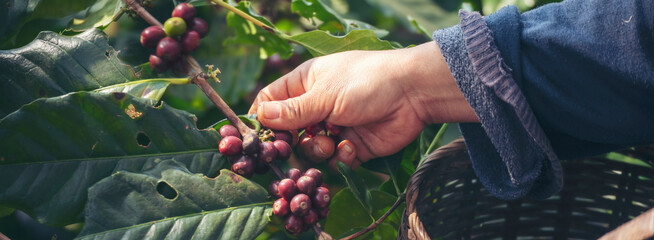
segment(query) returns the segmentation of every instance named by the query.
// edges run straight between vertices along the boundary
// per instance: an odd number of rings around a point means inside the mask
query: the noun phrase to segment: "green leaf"
[[[40,99],[24,106],[0,121],[0,205],[17,208],[26,212],[41,222],[53,225],[64,225],[81,221],[83,208],[87,198],[87,188],[118,170],[140,171],[163,159],[174,159],[187,165],[192,172],[214,175],[224,161],[216,150],[220,136],[214,129],[199,130],[195,125],[196,118],[188,113],[171,108],[164,103],[155,107],[156,100],[137,98],[121,93],[104,93],[80,92],[59,97]]]
[[[257,119],[256,114],[251,114],[253,115],[240,115],[238,116],[244,123],[250,127],[256,131],[254,132],[259,132],[261,129],[261,125],[260,123]],[[229,120],[225,118],[210,127],[218,131],[222,126],[227,125],[232,123]]]
[[[354,173],[350,167],[339,161],[337,164],[338,170],[345,179],[348,186],[356,198],[366,211],[368,215],[372,217],[372,212],[370,200],[371,196],[370,197],[370,192],[362,179],[358,175]]]
[[[351,50],[382,50],[393,49],[395,48],[390,42],[379,39],[372,30],[354,30],[346,35],[344,36],[335,36],[320,30],[316,30],[291,36],[285,36],[286,39],[303,46],[315,57],[327,55],[333,53]]]
[[[267,31],[245,19],[231,12],[227,16],[227,25],[233,29],[234,29],[236,36],[228,39],[224,42],[225,45],[240,43],[254,44],[260,47],[261,52],[260,57],[264,59],[276,53],[279,53],[281,57],[285,59],[291,56],[292,52],[292,48],[289,43],[276,34]],[[238,9],[253,17],[268,26],[278,31],[270,21],[256,13],[252,7],[249,1],[240,1],[236,7]]]
[[[2,218],[11,214],[14,212],[14,209],[12,208],[1,206],[0,207],[0,218]]]
[[[84,11],[84,18],[73,18],[68,25],[68,30],[79,32],[85,31],[92,28],[103,28],[109,25],[112,21],[115,16],[121,12],[121,8],[125,6],[124,0],[97,0],[94,4]]]
[[[330,8],[320,0],[292,0],[291,11],[296,12],[301,16],[304,17],[314,22],[321,22],[317,29],[328,31],[331,33],[348,33],[354,30],[370,29],[374,31],[377,37],[381,38],[387,35],[388,31],[377,28],[367,23],[356,20],[346,18],[342,16],[334,10]]]
[[[409,16],[421,25],[425,27],[427,32],[432,32],[437,29],[452,26],[459,22],[458,13],[461,2],[460,0],[454,1],[443,1],[421,0],[406,0],[402,1],[390,0],[365,0],[371,5],[377,8],[390,13],[409,27],[411,25],[410,21],[407,17]],[[447,5],[445,4],[452,6],[447,8],[446,8],[441,5]],[[440,2],[443,4],[440,5],[434,2]]]
[[[43,32],[31,43],[24,47],[12,50],[0,51],[0,66],[2,66],[2,73],[0,77],[0,103],[0,118],[16,110],[21,106],[39,98],[58,96],[71,92],[92,90],[107,86],[136,80],[134,73],[130,67],[119,62],[113,48],[107,44],[106,36],[99,30],[95,29],[73,37],[64,37],[52,32]]]
[[[388,209],[397,199],[393,196],[384,192],[374,190],[370,192],[373,200],[370,209],[374,214],[374,216],[370,216],[367,208],[364,207],[350,188],[344,188],[333,196],[330,206],[330,211],[325,224],[325,231],[333,236],[337,236],[344,237],[346,233],[351,234],[350,229],[356,229],[357,231],[368,226],[385,213],[384,209]]]
[[[166,78],[162,79],[147,79],[112,85],[98,89],[94,90],[96,92],[110,93],[119,92],[125,93],[137,97],[146,98],[156,100],[160,100],[167,88],[171,84],[188,84],[190,80],[182,78]]]
[[[220,175],[215,178],[210,178],[189,172],[183,165],[173,161],[163,161],[153,169],[142,173],[120,171],[104,179],[89,189],[89,202],[86,208],[86,222],[80,239],[142,239],[146,238],[201,239],[253,239],[261,233],[268,222],[272,211],[271,202],[264,202],[268,194],[264,188],[228,170],[221,170]]]

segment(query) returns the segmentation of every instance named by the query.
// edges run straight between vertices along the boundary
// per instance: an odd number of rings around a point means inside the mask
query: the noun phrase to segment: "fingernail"
[[[353,152],[352,148],[347,144],[343,144],[342,150],[347,153],[350,154]]]
[[[281,107],[282,106],[278,103],[274,102],[265,102],[267,103],[262,103],[263,117],[266,119],[276,119],[280,117]]]
[[[314,147],[314,151],[318,153],[319,153],[320,156],[325,156],[326,154],[322,149],[319,144],[316,144]]]

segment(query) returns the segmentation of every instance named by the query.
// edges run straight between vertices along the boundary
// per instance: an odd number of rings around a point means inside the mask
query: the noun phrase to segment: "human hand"
[[[311,59],[260,91],[250,110],[258,114],[258,119],[265,127],[288,130],[302,128],[323,121],[347,128],[339,135],[343,139],[334,150],[334,143],[328,138],[301,139],[299,150],[306,156],[315,161],[321,161],[331,157],[330,164],[333,168],[338,160],[353,168],[370,159],[393,154],[412,142],[427,124],[445,122],[478,121],[473,111],[458,88],[435,42],[430,42],[412,48],[382,51],[349,51]]]

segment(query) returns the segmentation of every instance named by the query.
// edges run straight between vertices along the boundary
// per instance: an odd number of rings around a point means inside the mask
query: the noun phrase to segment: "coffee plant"
[[[500,7],[500,1],[289,0],[228,1],[218,0],[50,0],[15,0],[0,4],[0,100],[0,239],[6,236],[12,239],[161,239],[166,238],[189,239],[333,239],[394,239],[400,224],[406,185],[409,177],[427,154],[447,140],[457,138],[457,130],[445,124],[430,126],[411,144],[397,154],[367,162],[354,171],[340,162],[333,170],[324,163],[307,161],[295,148],[309,138],[331,138],[338,143],[343,127],[321,122],[296,131],[279,131],[261,126],[255,116],[237,115],[245,112],[258,89],[310,58],[348,50],[375,50],[392,49],[428,41],[433,30],[458,23],[457,10],[461,7],[491,13]],[[545,2],[514,0],[524,10]]]

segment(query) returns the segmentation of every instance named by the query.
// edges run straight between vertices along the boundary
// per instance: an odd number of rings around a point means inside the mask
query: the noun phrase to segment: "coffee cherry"
[[[319,186],[322,187],[327,188],[328,190],[328,185],[324,183],[323,183]]]
[[[140,38],[140,42],[144,47],[149,48],[156,48],[159,41],[165,37],[166,37],[166,34],[163,28],[155,26],[151,26],[146,28],[142,31]]]
[[[245,154],[252,156],[255,154],[259,153],[260,149],[261,142],[257,134],[253,133],[250,133],[243,136],[243,150]]]
[[[190,4],[186,3],[181,3],[176,6],[172,12],[172,17],[178,17],[184,19],[185,21],[189,21],[193,19],[194,18],[196,13],[196,9]]]
[[[292,153],[292,151],[291,146],[285,141],[281,140],[277,140],[273,142],[273,144],[278,153],[277,155],[278,159],[282,160],[286,160],[289,159]]]
[[[167,68],[167,64],[162,59],[155,55],[150,55],[149,59],[149,63],[152,70],[156,72],[164,72]]]
[[[228,136],[232,136],[240,138],[241,137],[239,131],[232,125],[223,125],[219,130],[220,135],[224,138]]]
[[[313,125],[311,125],[305,128],[305,133],[311,137],[312,137],[316,136],[320,134],[320,132],[324,131],[324,124],[321,122]]]
[[[287,215],[291,212],[289,202],[282,198],[280,198],[276,200],[273,205],[273,214],[277,215],[275,216],[283,217]]]
[[[219,150],[221,154],[228,156],[239,154],[242,152],[242,140],[237,137],[231,136],[227,136],[220,141],[219,146]]]
[[[316,186],[321,186],[322,184],[322,178],[323,176],[321,171],[317,169],[313,168],[311,168],[306,171],[305,170],[304,176],[308,176],[313,178]]]
[[[183,34],[181,38],[182,52],[185,53],[189,53],[196,49],[199,46],[200,42],[200,38],[199,34],[195,31],[188,31]]]
[[[291,179],[296,182],[302,176],[302,172],[299,169],[295,168],[291,168],[287,170],[285,174],[286,177]]]
[[[282,198],[287,199],[285,200],[289,201],[295,196],[298,191],[297,187],[294,180],[290,179],[286,178],[286,179],[281,180],[279,184],[278,185],[278,191]]]
[[[275,160],[278,154],[277,151],[272,142],[262,142],[261,145],[261,150],[259,154],[259,159],[263,162],[271,163]]]
[[[300,217],[293,215],[291,215],[286,218],[285,223],[285,227],[289,233],[294,234],[299,234],[304,229],[304,225],[302,217]]]
[[[174,37],[182,35],[186,30],[186,24],[184,20],[184,19],[177,17],[174,17],[170,18],[164,22],[164,30],[169,37]]]
[[[311,208],[311,201],[308,195],[300,193],[296,195],[292,198],[290,202],[290,206],[291,212],[295,215],[299,216],[303,216],[307,214]]]
[[[209,28],[207,23],[205,20],[196,17],[191,20],[191,29],[197,32],[200,36],[200,38],[204,38],[208,33]]]
[[[317,211],[319,219],[323,219],[327,218],[328,214],[329,214],[330,210],[329,208],[322,208],[324,209],[320,209]]]
[[[338,135],[342,132],[343,128],[342,126],[339,126],[328,123],[325,124],[325,129],[330,135],[334,135],[334,136]]]
[[[310,225],[308,226],[315,224],[318,220],[319,217],[317,212],[315,210],[311,209],[310,209],[308,213],[304,216],[303,217],[303,221],[305,225]],[[274,212],[274,207],[273,210]]]
[[[280,182],[279,180],[273,180],[269,186],[269,191],[271,195],[272,196],[276,198],[281,198],[278,187]]]
[[[293,138],[292,134],[288,131],[286,131],[274,130],[275,140],[281,140],[287,142],[290,146],[293,142]]]
[[[159,41],[156,51],[156,55],[161,58],[165,60],[171,60],[176,59],[179,57],[181,52],[179,43],[174,39],[170,37],[165,37]]]
[[[321,208],[325,208],[329,206],[331,200],[330,193],[328,189],[323,187],[319,187],[315,189],[315,194],[314,194],[312,199],[313,207],[316,208],[320,209]]]
[[[315,180],[311,177],[307,176],[302,176],[296,181],[296,185],[301,193],[307,194],[307,195],[311,196],[314,192],[316,188]]]
[[[246,178],[250,178],[253,175],[254,171],[254,164],[255,164],[252,158],[246,155],[244,155],[236,161],[232,166],[231,168],[232,172],[234,172]]]

